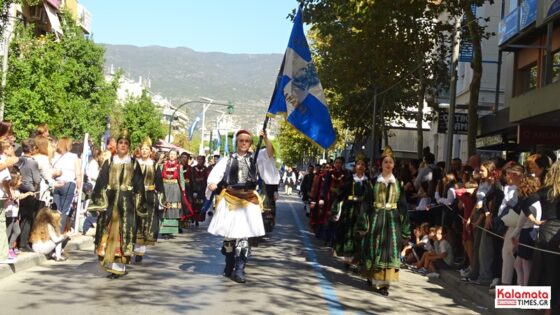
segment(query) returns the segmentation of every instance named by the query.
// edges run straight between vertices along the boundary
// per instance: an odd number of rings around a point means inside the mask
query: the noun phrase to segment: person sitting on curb
[[[434,245],[435,252],[425,252],[421,259],[417,264],[418,272],[422,274],[426,274],[430,278],[438,278],[440,274],[435,271],[441,269],[449,269],[453,262],[453,255],[451,247],[449,243],[446,239],[447,232],[445,227],[440,226],[436,230],[436,241]]]
[[[67,234],[61,234],[59,230],[61,218],[60,214],[56,211],[54,211],[46,207],[40,210],[35,220],[31,234],[30,241],[32,244],[33,251],[44,255],[57,261],[65,261],[66,257],[62,255],[63,250],[70,238]]]

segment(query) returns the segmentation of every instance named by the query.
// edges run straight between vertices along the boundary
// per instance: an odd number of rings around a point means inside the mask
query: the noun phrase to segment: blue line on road
[[[339,301],[335,292],[330,282],[326,278],[323,274],[321,265],[318,262],[317,257],[312,247],[311,241],[305,232],[304,226],[301,221],[294,208],[291,202],[288,202],[298,230],[299,230],[303,240],[304,248],[308,254],[309,262],[314,270],[319,280],[320,286],[326,299],[328,308],[329,314],[343,314],[343,308]]]

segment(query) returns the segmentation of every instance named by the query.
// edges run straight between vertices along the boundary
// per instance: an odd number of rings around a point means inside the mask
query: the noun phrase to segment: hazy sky
[[[298,5],[297,0],[160,0],[156,1],[140,0],[78,0],[92,13],[92,31],[94,40],[98,43],[121,44],[128,44],[140,46],[158,45],[168,47],[185,47],[204,52],[251,53],[284,53],[292,27],[292,21],[286,18]]]

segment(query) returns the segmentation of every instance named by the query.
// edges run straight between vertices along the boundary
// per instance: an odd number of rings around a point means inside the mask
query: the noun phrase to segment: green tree
[[[349,127],[358,143],[369,136],[372,128],[376,129],[377,140],[387,128],[386,122],[390,122],[398,118],[414,119],[423,118],[421,114],[425,94],[434,92],[436,87],[440,87],[446,83],[446,56],[448,52],[444,44],[448,39],[440,33],[447,26],[436,18],[442,10],[437,6],[422,1],[324,0],[310,0],[305,2],[306,11],[304,18],[311,23],[311,34],[318,70],[333,117],[342,121],[342,127]],[[376,117],[372,119],[375,92],[378,91]],[[418,104],[418,111],[411,110],[412,104]]]
[[[47,123],[53,135],[80,138],[87,132],[94,139],[99,139],[105,128],[105,120],[111,106],[116,98],[116,87],[114,83],[105,83],[103,69],[104,49],[86,37],[68,14],[64,12],[62,21],[64,36],[57,41],[52,34],[35,38],[32,27],[25,28],[21,25],[17,28],[15,37],[10,46],[9,61],[10,66],[7,75],[7,85],[2,96],[6,105],[6,119],[12,121],[17,138],[22,139],[29,136],[38,124]]]
[[[151,139],[152,143],[156,143],[157,141],[165,136],[166,132],[165,126],[161,123],[162,114],[157,108],[145,90],[139,98],[130,98],[122,105],[122,121],[119,126],[121,130],[128,130],[129,134],[131,138],[132,146],[135,147],[148,137]]]

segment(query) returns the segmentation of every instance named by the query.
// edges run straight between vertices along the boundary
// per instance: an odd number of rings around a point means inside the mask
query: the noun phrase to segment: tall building
[[[500,24],[499,46],[504,62],[503,80],[505,85],[505,107],[498,110],[493,121],[485,125],[494,125],[495,131],[481,137],[477,140],[481,145],[502,147],[511,150],[511,153],[517,153],[544,150],[556,150],[560,148],[560,27],[560,0],[502,0],[503,19]]]

